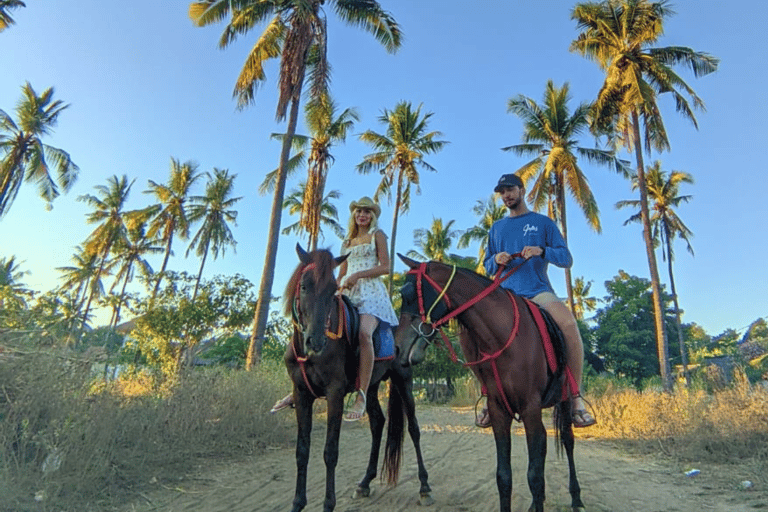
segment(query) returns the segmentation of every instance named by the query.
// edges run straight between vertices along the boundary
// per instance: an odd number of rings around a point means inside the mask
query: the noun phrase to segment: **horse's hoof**
[[[421,506],[429,506],[434,505],[435,501],[432,496],[431,493],[420,493],[418,504]]]
[[[573,507],[572,511],[575,512],[586,512],[586,508],[582,506],[580,507]]]
[[[369,488],[357,487],[353,496],[353,499],[366,498],[370,497],[371,492]]]

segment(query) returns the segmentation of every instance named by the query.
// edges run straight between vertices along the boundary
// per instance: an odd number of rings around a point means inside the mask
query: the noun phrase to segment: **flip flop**
[[[293,396],[294,395],[290,394],[285,397],[277,401],[269,411],[270,414],[274,414],[281,410],[289,407],[294,408]]]
[[[364,416],[366,412],[366,395],[362,390],[358,390],[357,393],[359,397],[362,397],[362,407],[357,406],[357,396],[355,402],[348,412],[344,416],[344,421],[353,422],[361,420]]]
[[[490,415],[487,408],[483,408],[480,413],[476,416],[475,421],[475,425],[480,428],[489,428],[492,426],[491,422]]]
[[[572,421],[574,428],[583,428],[591,426],[597,423],[595,418],[585,409],[580,409],[572,411]]]

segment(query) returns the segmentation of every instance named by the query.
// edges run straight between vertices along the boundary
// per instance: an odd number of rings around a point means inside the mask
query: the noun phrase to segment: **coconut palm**
[[[672,385],[661,295],[661,287],[656,261],[652,236],[642,149],[662,151],[670,147],[657,99],[660,94],[672,94],[678,112],[698,127],[693,109],[705,110],[704,103],[680,76],[675,73],[673,66],[682,65],[690,68],[696,78],[717,70],[719,60],[705,53],[679,46],[657,48],[652,46],[663,33],[665,19],[674,14],[666,0],[651,2],[647,0],[605,0],[601,2],[578,3],[573,9],[572,16],[581,32],[571,45],[571,50],[597,62],[607,75],[593,108],[593,128],[598,133],[607,133],[618,144],[622,144],[635,154],[643,233],[651,277],[657,345],[661,376],[665,389],[670,390]],[[641,118],[644,126],[641,132]]]
[[[49,88],[38,95],[28,81],[22,88],[22,96],[15,109],[17,117],[16,122],[5,112],[0,109],[0,219],[8,212],[17,195],[23,181],[37,185],[39,195],[47,202],[49,209],[53,200],[60,195],[60,189],[67,192],[78,177],[79,169],[72,161],[69,154],[62,150],[43,143],[42,137],[49,135],[55,126],[62,111],[68,107],[59,100],[53,101],[54,88]],[[55,177],[51,176],[52,169],[55,173]]]
[[[91,279],[87,301],[82,314],[83,318],[82,327],[86,324],[92,302],[104,293],[101,280],[105,272],[109,272],[112,263],[109,259],[110,254],[117,244],[125,243],[127,232],[127,220],[128,214],[124,209],[134,180],[129,183],[126,174],[119,178],[115,175],[109,178],[107,185],[99,185],[94,188],[98,191],[96,195],[87,194],[79,196],[78,200],[86,203],[93,211],[86,216],[88,224],[97,224],[96,229],[90,234],[86,240],[84,248],[86,254],[95,256],[98,262],[95,273]]]
[[[341,193],[337,190],[333,190],[327,193],[322,201],[320,209],[319,224],[317,235],[324,240],[323,230],[323,226],[329,228],[340,238],[344,238],[344,229],[338,221],[338,210],[330,201],[340,199]],[[292,215],[301,214],[304,208],[304,202],[306,185],[303,181],[297,188],[292,190],[286,198],[284,202],[284,207]],[[299,235],[303,233],[308,233],[307,229],[300,220],[282,229],[282,235],[293,234]]]
[[[235,225],[238,213],[233,207],[243,197],[232,197],[234,180],[237,174],[230,175],[228,170],[215,168],[213,175],[207,174],[208,178],[205,195],[192,197],[192,204],[189,209],[189,222],[196,222],[202,219],[202,225],[193,238],[187,250],[186,255],[194,248],[198,257],[202,258],[193,294],[192,301],[196,298],[204,266],[209,252],[213,253],[214,260],[218,258],[219,252],[224,255],[228,246],[236,247],[236,241],[230,229],[230,223]]]
[[[308,102],[306,108],[306,124],[311,135],[305,136],[294,135],[294,148],[298,151],[290,160],[288,173],[289,175],[306,160],[308,164],[307,180],[303,183],[304,196],[301,201],[299,226],[309,234],[309,251],[316,250],[322,222],[327,224],[328,219],[323,219],[325,202],[325,185],[329,169],[335,159],[330,151],[334,144],[345,142],[347,135],[359,118],[357,111],[349,108],[337,114],[337,105],[326,93]],[[277,169],[268,174],[260,187],[260,193],[273,190],[277,172]],[[282,138],[284,134],[274,134],[273,137]],[[289,196],[284,203],[293,201]],[[296,230],[293,224],[288,231]],[[309,155],[305,153],[309,146]]]
[[[264,266],[255,313],[254,326],[246,363],[248,369],[255,363],[254,354],[259,354],[263,343],[271,297],[286,181],[286,169],[296,128],[302,89],[308,72],[310,98],[317,98],[327,93],[330,70],[327,59],[327,22],[325,6],[330,6],[341,20],[348,24],[360,27],[369,32],[392,53],[399,47],[401,39],[400,28],[390,14],[383,10],[378,2],[373,0],[217,0],[206,0],[190,3],[189,16],[199,26],[205,26],[229,19],[218,44],[223,48],[234,42],[238,36],[249,32],[259,24],[268,20],[266,28],[251,50],[236,83],[234,93],[241,109],[253,103],[257,87],[266,80],[264,65],[268,60],[280,58],[279,88],[276,115],[278,121],[288,120],[281,151],[271,211]]]
[[[589,104],[583,101],[571,114],[568,104],[571,98],[567,81],[561,88],[557,88],[552,80],[548,80],[541,105],[529,97],[519,95],[508,100],[508,112],[517,115],[523,122],[523,143],[502,148],[521,156],[534,156],[533,160],[526,163],[517,172],[529,190],[528,198],[533,208],[539,211],[547,207],[549,216],[559,224],[566,243],[568,238],[566,207],[566,191],[572,196],[584,215],[588,225],[597,233],[601,232],[599,210],[585,175],[579,164],[579,159],[607,166],[622,174],[628,173],[624,163],[615,156],[615,152],[595,148],[579,147],[577,137],[589,129]],[[568,303],[572,311],[574,307],[571,270],[566,267],[565,272]],[[534,184],[528,187],[530,180]]]
[[[10,15],[9,11],[21,7],[26,7],[24,3],[20,0],[0,0],[0,32],[8,28],[15,23],[14,19]]]
[[[450,261],[451,257],[448,252],[452,245],[454,240],[459,236],[459,232],[451,229],[455,221],[451,220],[444,224],[442,218],[433,218],[432,224],[430,229],[421,228],[414,230],[414,245],[421,250],[421,254],[415,250],[410,250],[407,254],[409,257],[424,261],[431,260],[442,262]]]
[[[7,306],[6,300],[10,300],[18,303],[21,307],[26,307],[26,300],[23,296],[29,296],[32,292],[25,288],[21,280],[25,275],[29,274],[29,271],[20,270],[20,265],[16,260],[15,256],[6,257],[0,258],[0,312]]]
[[[670,284],[675,311],[676,323],[680,353],[685,376],[689,380],[687,365],[688,358],[684,342],[679,304],[673,273],[673,262],[674,258],[673,241],[678,237],[686,242],[688,250],[693,256],[694,252],[689,239],[694,235],[676,213],[675,208],[684,202],[688,202],[693,197],[689,195],[679,195],[679,186],[683,183],[693,184],[694,180],[690,174],[680,171],[673,171],[668,174],[661,169],[661,163],[657,160],[652,166],[647,169],[646,182],[652,210],[651,220],[654,243],[662,247],[662,258],[667,261]],[[639,208],[640,204],[639,200],[624,200],[616,203],[617,209],[626,207]],[[641,214],[639,211],[626,221],[625,225],[632,222],[642,222]],[[636,175],[633,179],[633,190],[638,189],[638,181]]]
[[[401,214],[407,213],[410,207],[410,196],[411,186],[416,186],[416,194],[420,193],[418,167],[435,172],[437,171],[423,159],[426,155],[437,153],[446,145],[446,141],[436,140],[443,135],[438,131],[427,131],[429,121],[433,114],[429,112],[422,115],[420,105],[414,110],[410,102],[403,101],[397,104],[392,111],[385,109],[378,120],[386,126],[386,134],[380,134],[368,129],[359,138],[373,147],[374,152],[365,156],[363,160],[357,167],[358,172],[366,174],[376,170],[383,176],[374,196],[374,200],[378,200],[381,196],[386,196],[391,203],[391,190],[395,187],[395,201],[390,246],[389,294],[392,295],[392,277],[394,270],[394,259],[398,219]]]
[[[478,200],[472,210],[479,218],[478,224],[464,231],[459,238],[457,246],[459,249],[468,247],[473,242],[479,242],[478,262],[475,271],[485,276],[486,272],[484,262],[486,255],[490,230],[493,224],[497,221],[502,219],[507,213],[507,209],[500,201],[498,195],[493,194],[486,201]]]
[[[146,226],[144,222],[134,222],[128,227],[126,237],[118,241],[113,250],[115,257],[113,263],[118,269],[115,275],[115,279],[109,291],[111,295],[116,286],[122,281],[121,291],[116,299],[110,326],[113,329],[118,325],[122,306],[125,302],[127,284],[134,278],[134,266],[138,265],[143,275],[150,276],[153,272],[150,264],[144,257],[149,254],[161,254],[165,248],[158,244],[159,240],[155,238],[149,238],[146,234]]]
[[[586,312],[595,310],[598,299],[589,295],[593,281],[587,281],[582,277],[577,277],[574,281],[573,291],[574,293],[574,314],[577,319],[583,320]]]
[[[64,282],[58,287],[58,291],[67,293],[71,295],[78,311],[82,308],[86,299],[90,281],[95,276],[98,269],[99,258],[95,254],[87,252],[84,247],[81,245],[76,247],[76,250],[71,259],[75,265],[71,266],[57,267],[56,269],[62,274],[60,277]]]
[[[149,218],[147,237],[152,238],[158,237],[165,243],[165,254],[161,268],[157,275],[152,295],[152,301],[156,297],[172,251],[172,245],[175,235],[184,240],[189,239],[190,227],[190,222],[188,218],[188,204],[192,187],[202,176],[196,163],[189,161],[183,163],[172,157],[169,178],[167,184],[158,184],[152,180],[148,181],[149,190],[144,192],[154,196],[158,203],[145,209],[140,219],[144,220]]]

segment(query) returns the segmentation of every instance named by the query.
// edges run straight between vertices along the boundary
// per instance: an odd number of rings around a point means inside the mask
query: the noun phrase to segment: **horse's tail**
[[[385,445],[385,449],[384,458],[382,466],[382,479],[386,478],[387,484],[392,486],[396,485],[398,480],[402,457],[402,449],[405,431],[404,426],[404,402],[399,387],[390,382],[387,412],[388,418],[387,425],[387,437]]]
[[[558,458],[562,458],[563,444],[562,432],[568,428],[572,428],[570,423],[571,413],[571,400],[561,400],[553,407],[553,423],[555,439],[556,452]]]

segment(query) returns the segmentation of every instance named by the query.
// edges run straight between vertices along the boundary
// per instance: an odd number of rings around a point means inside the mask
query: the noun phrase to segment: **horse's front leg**
[[[380,405],[378,398],[378,393],[380,385],[380,381],[375,382],[372,380],[367,392],[366,407],[369,420],[369,424],[372,438],[368,464],[365,475],[358,485],[354,497],[357,498],[370,496],[370,483],[376,476],[383,430],[386,420]]]
[[[545,490],[545,482],[544,473],[547,447],[546,430],[543,423],[540,407],[536,406],[526,411],[522,414],[522,418],[525,429],[528,452],[528,465],[527,476],[529,488],[533,499],[528,512],[544,512]]]
[[[335,480],[335,472],[338,461],[340,432],[343,412],[344,391],[342,387],[338,389],[327,389],[327,425],[326,440],[324,452],[324,460],[326,468],[326,491],[324,505],[324,512],[329,512],[333,511],[336,505]]]
[[[298,512],[304,509],[307,503],[306,491],[308,460],[309,460],[312,422],[312,413],[314,397],[306,393],[298,393],[298,399],[295,400],[295,407],[298,429],[296,449],[296,457],[297,471],[295,495],[293,502],[292,512]]]
[[[511,512],[512,481],[511,458],[511,427],[512,419],[510,415],[492,400],[489,399],[490,414],[496,447],[497,457],[497,468],[496,477],[500,503],[500,512]]]

